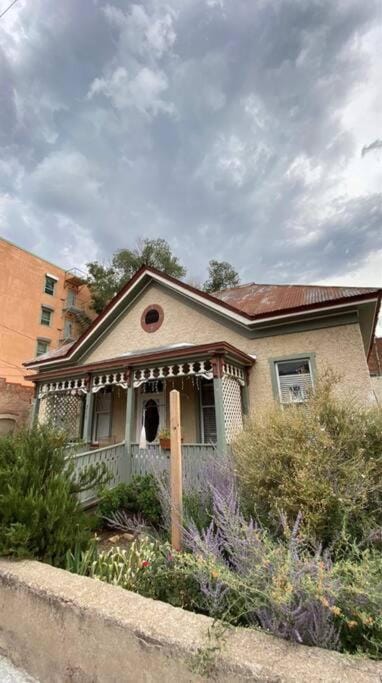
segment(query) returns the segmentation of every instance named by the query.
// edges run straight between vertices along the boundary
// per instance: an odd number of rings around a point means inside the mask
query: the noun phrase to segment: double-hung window
[[[55,287],[57,280],[58,279],[47,274],[46,276],[45,274],[45,282],[44,291],[45,293],[53,296],[55,292]]]
[[[43,339],[37,339],[36,357],[37,356],[39,356],[48,352],[49,348],[50,341]]]
[[[41,309],[41,314],[40,323],[43,325],[50,326],[52,317],[52,311],[49,307],[42,306]]]
[[[310,392],[313,388],[313,380],[312,361],[310,356],[292,359],[278,360],[274,361],[274,370],[278,396],[279,400],[282,405],[299,404],[304,403],[309,397]]]

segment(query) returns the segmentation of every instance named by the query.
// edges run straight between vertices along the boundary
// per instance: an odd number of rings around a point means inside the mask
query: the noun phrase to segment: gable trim
[[[240,313],[231,306],[206,293],[202,292],[191,286],[181,282],[152,268],[143,266],[110,302],[85,332],[62,357],[56,358],[30,361],[23,363],[25,367],[35,368],[44,364],[55,365],[65,362],[75,356],[89,339],[106,321],[134,289],[148,276],[149,280],[130,302],[131,304],[152,281],[156,282],[171,290],[175,291],[184,297],[191,299],[202,307],[211,309],[247,329],[253,328],[261,323],[268,323],[303,315],[312,310],[318,309],[322,312],[344,308],[353,305],[356,300],[365,303],[379,302],[381,294],[381,290],[375,290],[375,297],[370,292],[352,297],[347,297],[344,301],[339,300],[336,304],[313,304],[293,309],[289,309],[287,313],[275,313],[250,316],[244,313]],[[112,320],[101,333],[104,334],[120,317],[126,310],[120,312],[116,319]],[[92,348],[97,341],[97,339],[88,347]]]

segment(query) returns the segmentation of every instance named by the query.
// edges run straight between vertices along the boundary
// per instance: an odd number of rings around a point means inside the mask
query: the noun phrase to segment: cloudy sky
[[[382,285],[382,6],[380,0],[114,0],[19,0],[0,21],[0,233],[7,238],[64,266],[82,266],[91,259],[107,260],[115,249],[134,244],[139,237],[165,237],[188,269],[189,279],[204,280],[209,258],[230,260],[239,270],[242,281],[273,282],[309,282]],[[11,0],[0,0],[1,12]]]

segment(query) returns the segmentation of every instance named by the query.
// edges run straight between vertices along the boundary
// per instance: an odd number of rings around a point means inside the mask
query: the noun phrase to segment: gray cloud
[[[382,149],[382,141],[381,139],[377,139],[368,145],[363,147],[361,151],[361,155],[362,157],[366,155],[367,153],[381,149]]]
[[[227,259],[237,266],[244,280],[299,281],[336,277],[360,266],[372,251],[381,248],[381,195],[345,192],[343,178],[360,149],[354,129],[344,126],[342,112],[370,72],[370,60],[360,44],[378,24],[378,3],[372,1],[290,0],[263,1],[223,0],[66,1],[63,6],[43,0],[30,4],[21,0],[8,14],[0,40],[1,75],[4,104],[0,109],[0,219],[6,236],[55,260],[77,265],[95,257],[105,261],[115,249],[134,243],[140,236],[166,237],[188,268],[189,274],[203,279],[209,258]],[[363,148],[363,155],[380,141]]]

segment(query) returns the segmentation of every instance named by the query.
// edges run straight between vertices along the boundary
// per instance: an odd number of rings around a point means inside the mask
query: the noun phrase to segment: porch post
[[[223,363],[223,359],[220,357],[215,357],[211,359],[211,363],[213,372],[213,379],[214,397],[216,421],[217,439],[217,448],[218,454],[224,454],[227,449],[227,445],[225,429],[224,410],[222,385]]]
[[[249,414],[249,368],[245,368],[245,383],[243,387],[242,388],[242,407],[243,415],[248,416]]]
[[[37,383],[35,386],[35,392],[34,399],[32,399],[32,404],[30,418],[30,427],[32,428],[38,423],[39,409],[40,405],[39,390],[39,386]]]
[[[88,375],[86,379],[87,391],[86,395],[85,408],[83,428],[83,432],[82,436],[84,441],[87,443],[91,443],[92,439],[92,430],[94,398],[94,394],[92,392],[92,384],[91,375]]]
[[[129,482],[132,476],[132,450],[131,445],[133,429],[134,407],[134,397],[133,374],[131,367],[126,368],[127,393],[126,406],[125,431],[125,458],[126,462],[125,473],[126,481]]]

